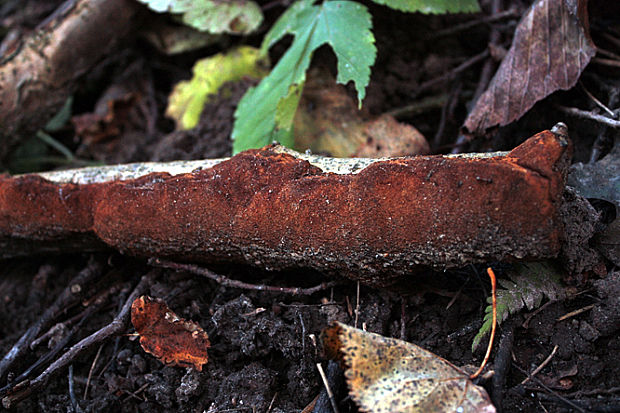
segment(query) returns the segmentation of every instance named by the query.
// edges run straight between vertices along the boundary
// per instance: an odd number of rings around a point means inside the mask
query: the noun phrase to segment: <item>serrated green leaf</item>
[[[257,87],[248,90],[240,102],[235,113],[235,123],[232,135],[233,141],[233,152],[264,146],[276,138],[281,138],[283,133],[291,130],[293,117],[297,104],[289,95],[290,88],[293,84],[300,92],[303,88],[312,54],[316,49],[324,44],[329,44],[335,52],[338,62],[338,72],[337,81],[344,84],[352,80],[357,90],[360,106],[365,94],[365,89],[370,79],[370,66],[375,62],[376,50],[371,30],[371,18],[365,6],[351,1],[329,1],[313,6],[314,0],[301,0],[289,8],[280,18],[265,37],[262,47],[263,54],[272,45],[286,34],[294,34],[294,40],[290,47],[270,73]],[[281,99],[290,100],[284,104],[280,104]]]
[[[505,275],[509,278],[498,278],[498,284],[503,288],[496,291],[497,314],[498,324],[506,320],[510,314],[514,314],[526,308],[530,311],[540,306],[545,295],[549,300],[557,300],[566,296],[566,290],[561,283],[562,274],[560,269],[550,261],[542,261],[524,264],[518,264]],[[485,310],[483,324],[472,342],[472,352],[478,347],[482,339],[491,331],[492,323],[492,306],[488,305]],[[493,298],[489,297],[486,301],[490,304]]]
[[[471,12],[476,12],[481,11],[477,0],[372,0],[376,3],[380,4],[405,12],[418,12],[426,14],[460,13]]]
[[[179,82],[174,88],[169,97],[166,114],[177,122],[177,129],[191,129],[197,125],[205,103],[216,94],[224,83],[238,80],[245,76],[260,78],[268,74],[265,68],[268,64],[265,57],[261,57],[259,49],[243,46],[226,53],[222,53],[197,61],[193,69],[193,77],[188,81]]]
[[[246,34],[253,32],[262,22],[263,16],[260,8],[255,2],[248,0],[229,0],[225,1],[217,0],[137,0],[147,5],[152,10],[160,12],[183,13],[182,22],[199,30],[214,33],[223,33]]]
[[[286,141],[292,144],[293,140],[292,129],[294,116],[300,100],[303,89],[302,85],[295,84],[290,86],[287,95],[280,100],[277,105],[275,118],[276,126],[281,125],[283,126],[277,130],[286,133]],[[277,139],[281,142],[283,140]]]

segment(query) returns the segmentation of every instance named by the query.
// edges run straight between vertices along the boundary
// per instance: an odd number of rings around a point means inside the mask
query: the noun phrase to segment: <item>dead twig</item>
[[[147,382],[135,391],[134,392],[126,391],[124,392],[128,394],[128,396],[123,399],[123,403],[129,401],[129,399],[134,398],[140,401],[140,402],[144,402],[146,400],[143,398],[141,398],[137,395],[140,393],[147,387],[148,387],[149,383]]]
[[[555,107],[565,113],[578,117],[595,121],[608,126],[615,128],[620,128],[620,121],[612,119],[602,115],[572,107],[568,107],[560,105],[555,105]]]
[[[615,113],[606,106],[587,89],[580,80],[579,84],[582,89],[587,96],[601,109],[608,114],[610,118],[615,119],[619,118],[618,117],[616,113]]]
[[[449,99],[443,106],[441,112],[440,121],[435,135],[433,139],[433,144],[436,151],[436,148],[440,147],[442,138],[444,134],[446,125],[448,120],[449,119],[453,118],[455,108],[460,96],[462,88],[462,82],[458,82],[456,86],[452,88]]]
[[[6,157],[22,136],[30,136],[45,124],[62,106],[75,89],[79,79],[99,62],[131,28],[134,17],[139,9],[136,2],[124,0],[68,0],[61,5],[53,15],[36,28],[30,36],[24,38],[14,54],[0,61],[0,70],[3,75],[0,79],[0,100],[2,107],[0,114],[0,122],[3,126],[0,130],[0,162]]]
[[[561,401],[574,409],[575,409],[581,413],[585,413],[587,411],[582,408],[576,404],[561,395],[547,386],[541,381],[537,377],[532,377],[532,381],[536,382],[537,385],[541,386],[544,390],[557,399]],[[511,364],[518,370],[522,373],[527,376],[530,374],[514,362]]]
[[[384,113],[390,115],[396,118],[402,118],[421,114],[444,106],[448,101],[449,95],[445,93],[435,96],[431,96],[418,100],[411,104],[396,108]]]
[[[266,412],[266,413],[270,413],[274,404],[275,401],[278,395],[278,391],[277,393],[276,391],[270,403]]]
[[[79,316],[79,322],[72,328],[70,332],[63,337],[51,350],[40,358],[23,372],[15,379],[13,381],[17,383],[23,382],[29,378],[33,373],[49,362],[69,344],[72,338],[86,321],[91,316],[101,309],[109,297],[118,292],[119,288],[118,284],[115,284],[97,296],[92,302]],[[0,395],[3,395],[9,392],[11,388],[11,384],[10,384],[0,389]]]
[[[339,413],[339,411],[332,391],[328,380],[320,363],[317,363],[317,368],[319,372],[324,385],[331,404],[334,413]]]
[[[430,80],[423,83],[414,91],[413,96],[417,96],[422,93],[436,86],[452,79],[456,77],[460,73],[464,71],[488,57],[490,55],[488,49],[485,49],[484,51],[471,57],[456,67],[435,78]]]
[[[552,351],[546,359],[530,374],[519,384],[523,385],[525,384],[540,372],[551,360],[556,353],[559,347],[558,345],[555,345]]]
[[[95,346],[112,336],[120,333],[126,329],[128,325],[131,306],[134,300],[145,293],[148,287],[156,275],[156,271],[153,271],[143,276],[140,281],[129,296],[118,315],[107,325],[79,342],[73,346],[46,369],[46,370],[33,380],[20,382],[12,388],[2,400],[2,404],[4,408],[9,409],[13,407],[18,403],[28,397],[34,392],[39,390],[46,386],[50,379],[70,364],[78,357]]]
[[[69,367],[68,376],[69,388],[69,392],[71,403],[73,408],[76,413],[82,413],[83,411],[79,405],[79,404],[75,395],[74,382],[74,370],[73,365],[72,363]]]
[[[592,60],[593,63],[596,63],[604,66],[608,66],[617,68],[620,67],[620,60],[595,57]]]
[[[471,101],[472,103],[471,108],[475,107],[475,104],[480,97],[484,92],[490,83],[496,64],[493,58],[490,56],[486,60],[481,70],[478,82]],[[497,27],[493,26],[489,34],[488,51],[499,46],[501,38],[501,34]],[[455,142],[454,147],[451,152],[455,154],[463,152],[468,139],[463,133],[459,133]],[[497,16],[501,14],[500,10],[502,6],[502,0],[493,0],[491,6],[491,17]]]
[[[54,302],[43,314],[36,323],[27,330],[0,361],[0,379],[4,377],[14,362],[22,357],[28,350],[34,339],[45,329],[50,327],[53,320],[68,309],[79,303],[85,296],[88,292],[87,285],[101,276],[103,268],[103,264],[102,260],[92,257],[85,268],[78,273],[78,275],[71,280],[68,285],[58,296]]]
[[[179,263],[156,258],[152,258],[148,260],[149,265],[161,268],[173,269],[177,271],[186,271],[203,276],[214,281],[223,286],[227,287],[251,290],[272,292],[288,294],[299,296],[311,295],[317,292],[328,289],[343,283],[336,281],[325,282],[313,287],[306,288],[292,287],[282,287],[259,284],[252,284],[237,280],[231,279],[227,277],[213,272],[205,268],[196,265]]]
[[[595,304],[591,304],[570,312],[558,318],[556,321],[563,321],[569,318],[571,318],[578,315],[582,313],[590,310],[596,306]]]
[[[556,301],[549,301],[544,304],[533,311],[528,315],[522,325],[523,328],[528,329],[530,321],[538,314],[544,310],[549,306],[552,304],[556,303]]]
[[[512,8],[502,12],[493,13],[488,16],[483,16],[479,18],[459,24],[458,24],[446,29],[440,30],[429,35],[428,40],[451,35],[466,31],[478,25],[488,24],[507,19],[515,18],[521,16],[517,9]]]
[[[95,368],[98,360],[101,354],[102,348],[103,350],[103,345],[100,345],[97,352],[89,371],[84,391],[83,399],[85,400],[87,399],[88,391],[92,377]]]

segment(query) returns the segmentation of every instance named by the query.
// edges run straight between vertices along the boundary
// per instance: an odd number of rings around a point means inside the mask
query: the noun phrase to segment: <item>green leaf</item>
[[[313,5],[314,0],[301,0],[289,8],[274,25],[263,41],[262,52],[266,53],[267,49],[286,34],[294,34],[294,40],[290,47],[270,73],[257,87],[248,90],[240,102],[235,113],[235,123],[232,137],[234,141],[233,148],[235,153],[246,149],[261,147],[269,143],[275,138],[285,137],[290,143],[293,118],[306,77],[313,51],[324,44],[329,44],[336,54],[338,71],[337,82],[345,84],[352,80],[356,88],[360,105],[365,95],[365,89],[370,79],[370,66],[375,62],[376,50],[371,29],[371,18],[365,6],[351,1],[327,1],[319,5]]]
[[[460,13],[467,12],[476,12],[481,11],[477,0],[372,0],[376,3],[380,4],[405,12],[420,12],[426,14]]]
[[[292,125],[294,116],[303,90],[303,86],[296,84],[292,84],[286,96],[279,100],[276,110],[276,115],[275,117],[277,125]]]
[[[197,61],[193,68],[193,76],[191,80],[179,82],[170,94],[166,114],[177,122],[177,129],[191,129],[197,125],[205,103],[216,94],[224,83],[238,80],[245,76],[260,78],[267,74],[266,67],[268,63],[266,57],[261,57],[259,49],[243,46],[226,53],[222,53]]]
[[[185,24],[201,31],[206,31],[212,33],[223,33],[246,34],[253,32],[262,22],[263,16],[260,8],[255,2],[248,0],[228,0],[224,1],[218,0],[138,0],[157,12],[183,13],[182,19]]]
[[[526,307],[531,311],[540,306],[545,295],[552,302],[566,297],[567,293],[561,282],[562,274],[561,270],[550,261],[543,261],[515,265],[513,269],[506,274],[509,279],[503,278],[498,279],[498,283],[502,288],[497,290],[496,295],[498,324],[506,320],[510,314],[514,314]],[[474,338],[472,345],[472,352],[476,349],[484,337],[492,330],[492,306],[488,305],[486,309],[482,327]],[[493,299],[489,297],[487,301],[490,305]]]

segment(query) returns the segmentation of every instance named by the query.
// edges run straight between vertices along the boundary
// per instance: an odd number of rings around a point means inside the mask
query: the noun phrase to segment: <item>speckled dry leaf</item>
[[[207,349],[210,345],[206,332],[196,323],[180,318],[160,299],[154,299],[147,296],[143,296],[133,301],[131,313],[131,321],[140,336],[140,343],[143,349],[156,357],[165,364],[192,367],[199,371],[207,361]]]
[[[479,412],[490,413],[496,411],[484,389],[475,385],[469,380],[468,375],[450,363],[428,351],[413,344],[367,332],[339,323],[335,323],[324,331],[323,341],[327,355],[333,356],[340,352],[346,366],[345,376],[349,386],[350,394],[361,410],[370,413],[423,412]]]
[[[481,96],[466,120],[464,126],[466,132],[476,135],[483,135],[492,127],[506,125],[519,118],[537,102],[558,90],[566,90],[572,88],[595,53],[595,47],[589,35],[587,27],[587,0],[582,0],[569,2],[564,0],[536,0],[517,27],[511,47],[485,92]]]

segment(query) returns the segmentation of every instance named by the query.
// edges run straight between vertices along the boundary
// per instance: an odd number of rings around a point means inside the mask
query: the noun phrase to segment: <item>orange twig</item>
[[[496,278],[493,271],[490,267],[486,270],[491,280],[492,292],[492,326],[489,343],[486,354],[482,363],[478,370],[474,374],[470,375],[470,379],[472,380],[479,376],[483,370],[487,363],[491,352],[495,333],[496,329],[497,315],[496,290]]]

